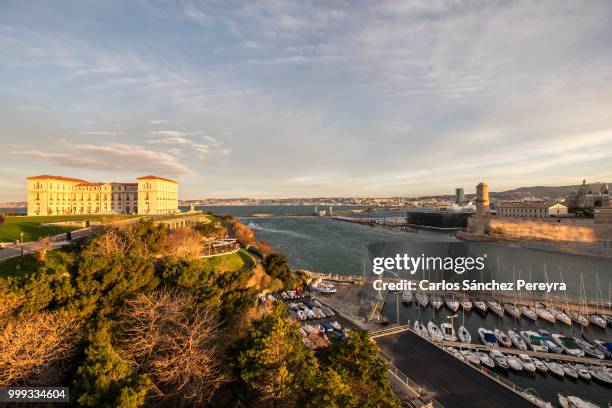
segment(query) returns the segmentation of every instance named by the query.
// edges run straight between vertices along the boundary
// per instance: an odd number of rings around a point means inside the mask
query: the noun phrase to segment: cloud
[[[111,131],[81,131],[80,134],[86,135],[90,135],[105,136],[115,135],[118,133]]]
[[[166,124],[173,123],[173,121],[171,120],[161,119],[157,119],[159,120],[151,120],[147,123],[152,124]]]
[[[73,143],[64,139],[62,152],[48,150],[44,151],[23,146],[13,145],[5,145],[6,150],[11,154],[35,158],[48,163],[70,168],[136,173],[152,173],[170,176],[194,176],[195,172],[180,162],[173,156],[164,152],[154,151],[138,145],[115,143],[103,145]]]
[[[149,139],[147,143],[154,144],[158,144],[174,146],[171,150],[183,156],[184,152],[183,149],[196,152],[197,157],[202,159],[208,156],[227,156],[232,153],[230,148],[223,147],[223,143],[219,142],[216,138],[208,135],[203,135],[203,131],[189,132],[184,132],[173,130],[161,130],[149,132],[153,136],[162,136],[156,139]],[[209,143],[198,143],[189,137],[200,136],[202,140],[205,140]]]

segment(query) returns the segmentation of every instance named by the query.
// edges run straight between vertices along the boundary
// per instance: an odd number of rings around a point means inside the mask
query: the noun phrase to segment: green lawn
[[[83,215],[65,216],[60,215],[56,216],[7,216],[3,225],[0,226],[0,242],[13,242],[20,239],[20,233],[23,232],[23,236],[24,242],[34,241],[46,236],[50,236],[59,234],[79,228],[77,227],[55,226],[42,226],[41,224],[53,222],[70,221],[81,221],[86,220],[103,222],[107,220],[135,217],[137,215]]]
[[[210,270],[214,270],[218,272],[235,271],[243,267],[243,266],[252,267],[255,263],[255,259],[242,248],[238,252],[227,255],[210,257],[211,258],[203,258],[201,261],[205,269]]]

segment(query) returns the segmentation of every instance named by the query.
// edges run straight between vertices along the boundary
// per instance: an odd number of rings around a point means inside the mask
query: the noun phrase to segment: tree
[[[236,373],[244,385],[248,396],[254,406],[266,407],[289,406],[303,405],[308,399],[318,369],[317,362],[313,354],[304,347],[298,332],[299,324],[289,318],[284,305],[276,305],[271,312],[258,320],[252,321],[244,340],[238,343],[238,351]]]
[[[283,283],[285,289],[294,289],[296,285],[295,277],[292,272],[285,257],[282,255],[277,253],[273,253],[265,257],[263,264],[267,274],[273,277],[280,279]]]
[[[168,249],[168,254],[175,257],[193,259],[201,255],[202,249],[202,238],[200,234],[190,227],[184,227],[169,231],[166,235],[166,246]]]
[[[144,294],[140,294],[134,299],[127,302],[127,306],[121,317],[122,339],[120,343],[127,356],[137,364],[140,370],[149,374],[154,384],[164,397],[166,403],[174,401],[171,405],[189,402],[189,405],[200,405],[210,400],[214,393],[227,378],[223,373],[218,353],[220,334],[214,313],[199,306],[193,297],[180,290],[166,290]]]
[[[75,382],[75,393],[78,397],[77,402],[79,406],[88,407],[121,407],[132,408],[144,406],[145,398],[152,387],[150,379],[145,375],[139,375],[131,370],[132,363],[122,357],[112,346],[111,329],[109,323],[103,323],[97,329],[93,329],[90,335],[90,343],[85,352],[85,360],[77,371],[77,378]]]

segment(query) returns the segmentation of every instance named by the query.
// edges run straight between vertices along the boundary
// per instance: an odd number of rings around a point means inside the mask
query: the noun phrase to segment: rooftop
[[[498,204],[497,208],[540,208],[547,209],[560,203],[546,202],[502,202]]]
[[[43,175],[33,176],[27,177],[27,180],[31,180],[38,179],[40,180],[45,179],[50,180],[48,179],[54,180],[69,181],[83,183],[88,183],[87,181],[80,179],[76,178],[72,178],[60,176],[48,175]]]
[[[173,183],[178,183],[175,181],[167,178],[151,175],[146,175],[148,176],[138,177],[137,180],[145,180],[149,179],[154,180],[154,179],[161,180]]]

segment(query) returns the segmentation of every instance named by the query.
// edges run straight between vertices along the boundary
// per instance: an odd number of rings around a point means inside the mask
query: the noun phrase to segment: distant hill
[[[515,189],[499,192],[492,192],[491,195],[499,198],[507,196],[528,195],[540,196],[557,197],[566,196],[573,192],[577,191],[580,185],[559,186],[540,186],[522,187]],[[599,190],[601,186],[602,182],[589,183],[594,192]],[[609,182],[606,184],[611,185],[612,183]]]

